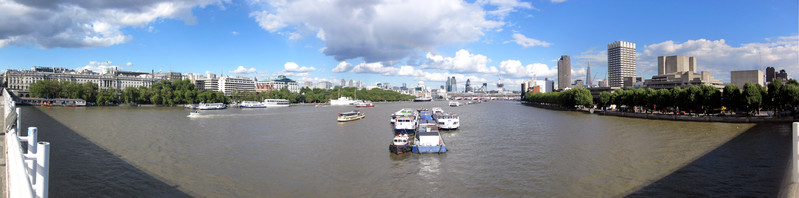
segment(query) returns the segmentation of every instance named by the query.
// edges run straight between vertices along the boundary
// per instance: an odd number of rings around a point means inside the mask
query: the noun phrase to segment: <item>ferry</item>
[[[255,101],[242,101],[239,105],[240,108],[265,108],[267,107],[264,103]]]
[[[360,101],[360,100],[355,103],[356,108],[357,107],[374,107],[374,103],[371,101]]]
[[[437,125],[440,129],[444,129],[451,130],[459,128],[459,118],[460,117],[455,114],[443,114],[443,113],[436,116]]]
[[[263,103],[266,107],[289,107],[290,105],[290,101],[286,99],[265,99]]]
[[[449,104],[450,107],[455,107],[462,106],[462,103],[461,103],[457,101],[450,101]]]
[[[362,119],[365,117],[365,114],[356,110],[355,111],[340,113],[337,119],[338,122],[344,122],[357,120]]]
[[[447,150],[445,143],[439,132],[438,128],[435,123],[425,123],[419,125],[419,128],[415,136],[414,144],[412,147],[412,152],[417,153],[445,153]]]
[[[334,100],[330,100],[330,105],[333,106],[349,106],[354,104],[356,102],[349,97],[341,97],[339,98]]]
[[[227,106],[223,103],[200,103],[198,107],[199,110],[214,110],[225,109],[226,107]]]
[[[389,152],[397,154],[401,154],[412,151],[412,144],[411,140],[407,134],[403,134],[401,135],[397,135],[393,138],[392,142],[389,146]]]

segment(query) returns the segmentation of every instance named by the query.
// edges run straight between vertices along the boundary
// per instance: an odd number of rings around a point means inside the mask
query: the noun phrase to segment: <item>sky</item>
[[[557,80],[557,59],[562,55],[571,55],[572,81],[586,78],[585,68],[590,61],[592,78],[603,79],[607,74],[607,44],[617,41],[636,42],[637,62],[636,76],[650,78],[657,73],[657,56],[683,55],[696,57],[699,71],[709,71],[712,76],[725,82],[730,82],[730,70],[764,70],[769,66],[785,71],[794,79],[799,71],[799,0],[656,1],[535,0],[531,1],[507,0],[382,0],[130,0],[108,1],[80,0],[48,1],[0,0],[0,69],[29,69],[33,66],[61,67],[99,71],[105,68],[147,72],[154,71],[241,76],[263,79],[284,75],[301,82],[312,82],[349,80],[362,81],[368,86],[382,81],[398,86],[405,82],[410,88],[422,81],[433,89],[445,84],[447,77],[455,76],[461,91],[467,79],[476,85],[488,83],[491,90],[501,78],[507,89],[518,90],[521,83],[532,78]]]

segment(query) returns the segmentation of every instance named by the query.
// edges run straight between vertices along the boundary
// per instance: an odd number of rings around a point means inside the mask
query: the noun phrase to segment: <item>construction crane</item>
[[[598,73],[597,71],[594,76],[592,76],[594,77],[590,79],[593,81],[595,81],[596,77]],[[589,87],[593,87],[593,83],[592,85],[593,82],[589,82]]]

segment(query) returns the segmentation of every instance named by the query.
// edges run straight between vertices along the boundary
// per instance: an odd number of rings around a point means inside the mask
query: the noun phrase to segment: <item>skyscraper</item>
[[[767,67],[766,70],[766,80],[764,80],[768,83],[771,83],[776,76],[775,73],[775,68],[773,67]]]
[[[450,93],[448,92],[452,92],[451,88],[452,80],[450,77],[447,77],[446,84],[446,88],[445,86],[446,92]]]
[[[452,76],[450,82],[448,89],[448,92],[457,92],[457,84],[456,80],[454,76]]]
[[[636,73],[636,50],[636,44],[634,43],[622,41],[616,41],[608,45],[608,76],[609,86],[614,87],[624,87],[623,82],[623,77],[635,77]]]
[[[568,87],[570,87],[571,82],[571,73],[570,56],[564,55],[562,55],[560,59],[558,61],[558,88],[560,89],[564,89]]]
[[[590,61],[589,61],[586,68],[586,83],[587,81],[586,87],[588,88],[592,87],[592,82],[590,68]]]
[[[467,79],[465,86],[465,92],[470,92],[472,91],[470,85],[470,79]]]

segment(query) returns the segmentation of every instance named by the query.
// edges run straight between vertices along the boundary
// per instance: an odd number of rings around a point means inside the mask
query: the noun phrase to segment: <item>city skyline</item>
[[[8,14],[0,17],[9,23],[0,28],[0,65],[5,69],[25,69],[35,66],[67,67],[71,69],[116,67],[128,71],[171,71],[202,74],[206,72],[259,79],[285,75],[302,82],[336,81],[340,79],[361,79],[365,86],[386,82],[396,85],[424,81],[430,87],[442,86],[451,75],[459,79],[458,88],[463,89],[467,78],[474,84],[488,83],[493,90],[499,75],[508,90],[518,90],[519,84],[533,76],[557,80],[557,58],[561,55],[572,56],[571,79],[587,79],[586,64],[591,61],[597,77],[592,83],[607,75],[607,44],[619,40],[636,43],[637,76],[649,78],[657,74],[657,56],[681,55],[697,57],[699,64],[716,78],[729,83],[729,71],[758,69],[764,71],[766,66],[784,69],[790,74],[799,71],[799,48],[797,2],[692,2],[688,1],[654,2],[511,1],[504,3],[489,1],[466,2],[458,1],[399,1],[352,3],[303,1],[285,2],[245,1],[216,1],[176,2],[165,0],[129,4],[70,2],[52,3],[0,2],[0,10]],[[447,19],[458,26],[444,29]]]

